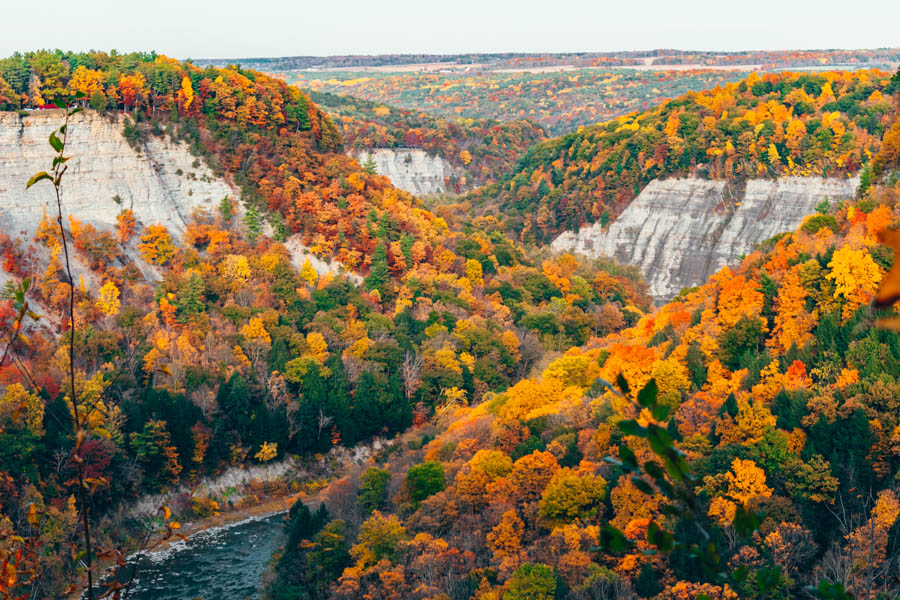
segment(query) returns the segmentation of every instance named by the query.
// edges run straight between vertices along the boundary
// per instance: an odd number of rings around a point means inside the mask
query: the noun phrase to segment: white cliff
[[[735,262],[741,255],[749,253],[758,243],[780,233],[794,230],[824,199],[833,202],[854,197],[859,178],[841,179],[788,177],[775,180],[748,180],[744,188],[724,182],[695,179],[653,180],[605,231],[598,222],[577,232],[564,232],[554,240],[551,246],[557,252],[569,251],[593,257],[610,256],[622,262],[640,266],[649,284],[651,293],[658,302],[666,301],[685,287],[699,285],[723,266]]]
[[[371,155],[374,159],[377,173],[388,177],[396,187],[417,195],[439,193],[446,191],[446,179],[457,174],[451,165],[440,156],[430,155],[421,149],[411,148],[377,148],[372,151],[361,151],[356,157],[361,164],[365,163]]]
[[[215,211],[224,196],[236,197],[237,193],[226,181],[216,176],[202,161],[191,155],[186,144],[173,142],[166,137],[149,136],[139,151],[132,148],[122,134],[123,122],[113,115],[103,116],[91,110],[72,116],[66,154],[72,157],[62,185],[62,197],[65,210],[83,221],[99,226],[115,227],[117,214],[123,209],[132,209],[137,220],[144,225],[163,224],[177,237],[183,232],[187,221],[195,210]],[[49,170],[54,153],[48,142],[49,135],[62,124],[62,111],[48,110],[22,117],[14,113],[0,113],[0,229],[12,235],[33,233],[45,210],[50,215],[55,214],[55,198],[51,184],[41,182],[26,191],[25,183],[36,172]]]

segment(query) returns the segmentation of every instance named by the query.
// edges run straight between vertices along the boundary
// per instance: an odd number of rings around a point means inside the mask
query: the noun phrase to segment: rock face
[[[423,149],[399,148],[395,149],[377,148],[372,151],[378,174],[389,177],[395,186],[416,195],[439,193],[445,191],[445,179],[456,174],[452,166],[445,160],[439,156],[428,155]],[[362,151],[355,157],[362,163],[368,160],[370,153],[366,151]]]
[[[551,245],[556,252],[570,251],[593,257],[610,256],[622,262],[640,266],[649,284],[651,293],[657,302],[667,301],[683,288],[703,283],[723,266],[734,262],[743,254],[750,253],[756,244],[780,233],[793,230],[824,200],[833,202],[853,197],[858,186],[858,178],[842,179],[788,177],[775,180],[748,180],[744,188],[726,182],[695,179],[653,180],[605,231],[598,222],[577,232],[563,232]]]
[[[123,122],[114,116],[102,116],[92,111],[85,111],[71,117],[66,154],[72,157],[62,185],[63,209],[83,221],[106,228],[116,226],[116,215],[123,209],[132,208],[137,220],[144,225],[162,224],[179,237],[194,210],[215,211],[224,196],[236,197],[237,192],[189,152],[185,143],[174,143],[165,137],[149,137],[139,151],[132,148],[122,134]],[[0,112],[0,230],[12,235],[33,233],[44,212],[55,214],[55,196],[51,185],[42,181],[26,192],[25,183],[35,173],[49,169],[54,153],[48,142],[49,135],[63,123],[62,111],[46,110],[22,118],[17,113]]]

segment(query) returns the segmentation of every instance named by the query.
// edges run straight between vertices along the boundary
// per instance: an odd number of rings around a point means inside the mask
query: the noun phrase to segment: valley
[[[896,318],[900,211],[900,77],[897,50],[345,56],[185,62],[155,53],[35,51],[0,59],[0,586],[0,599],[70,597],[324,599],[501,600],[851,598],[874,600],[900,591],[897,575],[900,340]],[[201,529],[267,507],[280,498],[287,512]],[[102,579],[101,568],[116,563],[122,577]],[[163,540],[141,555],[142,540]]]

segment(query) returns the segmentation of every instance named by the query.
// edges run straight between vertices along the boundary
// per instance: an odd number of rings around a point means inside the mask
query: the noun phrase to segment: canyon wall
[[[214,212],[224,196],[235,197],[238,193],[224,180],[214,175],[202,160],[191,155],[186,144],[173,142],[167,137],[150,136],[135,150],[122,134],[123,122],[114,115],[104,116],[92,111],[85,111],[71,117],[66,155],[71,156],[62,187],[64,209],[81,220],[98,226],[115,227],[117,214],[124,209],[132,209],[137,220],[144,225],[162,224],[179,237],[194,210]],[[21,117],[17,113],[0,112],[0,229],[12,235],[33,233],[45,210],[51,217],[56,211],[53,187],[47,182],[41,182],[26,191],[25,184],[34,173],[50,169],[54,153],[48,142],[49,134],[63,123],[62,111],[48,110]]]
[[[371,153],[375,161],[377,174],[389,177],[395,186],[416,195],[440,193],[446,191],[446,178],[456,174],[452,166],[440,156],[430,155],[422,149],[410,148],[376,148]],[[361,164],[365,163],[370,156],[370,151],[362,151],[355,156]]]
[[[573,252],[592,257],[611,256],[622,262],[640,266],[649,284],[651,293],[657,302],[667,301],[683,288],[701,284],[722,267],[738,260],[740,256],[749,253],[755,245],[777,234],[793,230],[824,200],[835,202],[855,196],[859,178],[841,179],[787,177],[775,180],[756,179],[747,181],[744,186],[734,183],[696,179],[653,180],[612,224],[603,229],[599,223],[582,228],[577,232],[565,232],[556,238],[551,245],[556,252]]]

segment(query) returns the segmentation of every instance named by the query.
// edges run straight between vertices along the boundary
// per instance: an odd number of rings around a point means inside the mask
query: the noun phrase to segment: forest
[[[0,233],[5,285],[0,308],[0,598],[55,598],[87,589],[89,598],[127,596],[125,584],[107,581],[94,591],[103,561],[121,562],[150,530],[172,539],[182,523],[224,510],[237,499],[193,488],[146,521],[127,517],[126,506],[224,471],[316,456],[377,437],[392,439],[370,462],[323,483],[318,508],[297,501],[285,521],[286,539],[264,592],[267,598],[544,600],[614,598],[891,598],[898,592],[900,335],[890,304],[900,296],[900,271],[892,269],[900,222],[900,75],[875,71],[756,75],[533,146],[518,163],[519,173],[471,195],[472,206],[495,206],[472,216],[456,206],[429,207],[343,153],[353,128],[338,125],[310,96],[280,79],[235,65],[203,67],[152,53],[74,53],[41,51],[0,59],[0,110],[56,110],[61,126],[48,140],[57,158],[25,185],[65,187],[66,137],[82,109],[122,120],[123,134],[137,148],[154,136],[180,141],[240,191],[206,214],[196,214],[181,237],[122,208],[114,230],[99,229],[58,207],[27,240]],[[863,174],[857,200],[827,206],[696,288],[653,310],[638,268],[550,252],[535,244],[569,222],[555,216],[571,197],[576,223],[614,215],[646,177],[704,172],[708,177]],[[285,243],[289,238],[360,276],[319,274],[308,260],[295,269]],[[377,114],[385,135],[420,117],[351,104],[346,116]],[[300,481],[258,485],[258,495],[288,494]],[[422,117],[422,128],[440,131],[446,121]]]
[[[369,150],[376,148],[421,148],[430,154],[440,156],[456,168],[460,175],[447,182],[446,188],[458,193],[479,186],[495,182],[498,178],[512,170],[520,156],[531,146],[547,137],[541,128],[529,120],[501,121],[468,118],[450,121],[435,117],[426,112],[418,112],[374,103],[356,98],[328,93],[310,92],[310,97],[340,128],[345,148],[350,151]]]
[[[631,113],[536,144],[522,157],[512,173],[495,184],[473,191],[460,206],[461,214],[492,214],[504,222],[504,227],[525,242],[548,243],[563,230],[575,230],[588,223],[608,224],[655,178],[687,176],[735,180],[792,176],[845,177],[869,166],[892,119],[893,100],[900,88],[890,73],[877,71],[807,73],[750,74],[746,79],[669,100],[648,111]]]
[[[15,279],[6,286],[2,308],[3,458],[6,485],[2,505],[7,538],[17,540],[1,550],[12,575],[2,589],[12,598],[28,588],[46,595],[83,576],[78,515],[92,514],[97,544],[128,546],[147,524],[121,521],[119,508],[144,496],[241,464],[258,464],[296,454],[308,455],[423,423],[446,404],[475,402],[520,380],[548,349],[560,350],[635,323],[650,305],[638,270],[609,262],[583,263],[571,256],[545,257],[506,239],[491,218],[465,232],[342,153],[338,129],[304,94],[283,82],[252,71],[196,67],[157,55],[55,54],[42,52],[0,60],[5,109],[45,106],[52,94],[64,93],[91,110],[124,113],[124,134],[136,144],[153,135],[175,136],[239,186],[246,211],[240,218],[234,198],[224,198],[215,214],[198,215],[180,241],[157,223],[138,223],[129,209],[120,211],[116,230],[102,231],[70,214],[62,218],[65,245],[54,218],[45,217],[32,241],[0,236],[4,270]],[[337,260],[365,278],[359,288],[347,277],[319,276],[308,261],[296,271],[281,240],[297,234],[316,255]],[[204,514],[227,504],[227,498],[189,496],[167,509],[178,520]],[[67,254],[104,284],[98,289],[68,285]],[[75,328],[41,319],[28,306],[63,315],[72,300]],[[158,277],[145,277],[137,264],[151,267]]]
[[[543,127],[552,135],[561,135],[629,112],[646,110],[663,99],[740,80],[746,73],[697,69],[682,71],[650,71],[581,69],[532,73],[499,71],[452,73],[430,72],[310,72],[288,73],[288,81],[311,91],[345,95],[416,111],[424,111],[446,119],[473,118],[505,121],[528,119]]]

